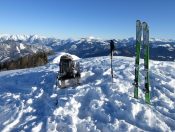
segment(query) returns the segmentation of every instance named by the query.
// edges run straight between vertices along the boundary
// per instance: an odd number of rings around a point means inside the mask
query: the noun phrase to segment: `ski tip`
[[[140,20],[136,20],[136,25],[141,25],[141,21]]]
[[[143,29],[144,29],[148,31],[149,31],[149,27],[147,23],[145,22],[142,23]]]
[[[145,22],[142,23],[143,27],[147,27],[149,25]]]

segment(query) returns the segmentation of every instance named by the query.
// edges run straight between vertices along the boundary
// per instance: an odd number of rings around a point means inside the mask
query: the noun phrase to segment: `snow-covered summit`
[[[69,131],[86,132],[90,131],[94,132],[98,132],[102,131],[107,132],[140,131],[153,131],[151,132],[160,131],[175,131],[175,73],[174,75],[175,67],[175,62],[167,62],[151,61],[150,66],[151,102],[151,105],[147,105],[144,100],[144,93],[142,90],[144,87],[144,81],[143,60],[141,60],[141,67],[140,78],[141,84],[139,90],[139,100],[133,98],[134,89],[132,84],[134,79],[134,68],[135,58],[118,57],[114,57],[114,84],[111,84],[110,57],[97,57],[95,58],[79,59],[81,70],[81,86],[71,87],[64,89],[60,89],[55,87],[55,81],[60,66],[57,64],[50,63],[45,66],[34,68],[19,70],[0,72],[0,103],[1,101],[0,110],[0,127],[2,132],[11,131]]]
[[[10,41],[15,42],[13,41],[17,42],[21,42],[31,44],[39,44],[37,43],[41,44],[46,45],[55,41],[57,40],[54,38],[48,38],[44,36],[36,35],[14,35],[4,34],[0,34],[0,42],[2,43]]]

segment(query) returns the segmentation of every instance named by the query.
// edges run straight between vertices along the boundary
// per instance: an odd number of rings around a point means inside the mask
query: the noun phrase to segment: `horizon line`
[[[55,35],[56,36],[52,35],[53,36],[49,35],[34,34],[27,34],[29,33],[25,34],[16,34],[0,33],[0,37],[7,36],[37,36],[43,38],[50,38],[64,40],[72,39],[74,40],[86,38],[86,39],[90,39],[105,40],[119,39],[123,40],[124,39],[128,39],[132,38],[136,39],[135,35],[133,38],[133,36],[127,37],[117,37],[119,38],[115,37],[108,38],[104,37],[103,38],[101,37],[97,37],[92,35],[88,36],[87,34],[87,36],[75,37],[59,37]],[[171,38],[154,37],[150,37],[150,39],[154,39],[167,40],[175,40],[175,39]]]

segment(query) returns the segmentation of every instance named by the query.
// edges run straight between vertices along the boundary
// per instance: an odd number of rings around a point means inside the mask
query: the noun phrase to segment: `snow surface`
[[[114,83],[111,85],[110,64],[110,57],[98,57],[96,58],[81,59],[79,60],[81,67],[82,77],[80,86],[70,87],[66,89],[60,89],[55,87],[55,80],[59,69],[59,65],[53,62],[54,58],[50,58],[50,63],[44,66],[33,68],[0,72],[0,127],[2,132],[11,131],[37,131],[80,132],[97,132],[104,131],[102,132],[146,131],[163,131],[161,132],[170,131],[175,131],[175,62],[168,62],[150,61],[150,68],[151,94],[151,105],[145,104],[143,91],[141,90],[144,85],[144,77],[143,64],[141,64],[141,70],[140,75],[141,85],[139,91],[139,100],[133,98],[133,87],[132,85],[134,77],[134,58],[120,57],[114,57],[113,67],[114,65]]]

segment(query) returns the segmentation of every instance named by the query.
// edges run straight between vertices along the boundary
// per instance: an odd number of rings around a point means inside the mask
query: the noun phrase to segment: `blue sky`
[[[106,39],[134,37],[135,35],[135,23],[137,19],[148,22],[150,29],[150,36],[158,38],[170,38],[175,39],[175,0],[0,0],[0,33],[11,34],[37,34],[50,37],[65,38],[78,38],[92,36]]]

